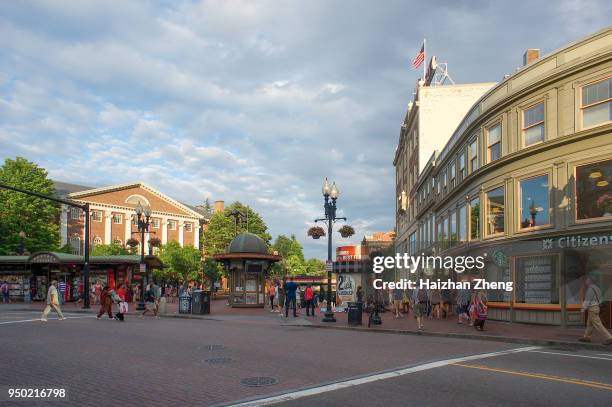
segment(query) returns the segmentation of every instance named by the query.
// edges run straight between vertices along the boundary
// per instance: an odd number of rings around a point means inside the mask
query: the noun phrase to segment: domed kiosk
[[[265,276],[271,264],[281,260],[281,256],[269,254],[267,245],[263,239],[253,233],[241,233],[234,238],[229,245],[226,253],[213,256],[216,261],[223,263],[228,274],[230,291],[229,304],[233,307],[264,307],[265,299]]]

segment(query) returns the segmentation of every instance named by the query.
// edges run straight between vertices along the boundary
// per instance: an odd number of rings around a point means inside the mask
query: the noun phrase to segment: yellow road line
[[[612,384],[598,382],[571,378],[561,377],[537,373],[522,372],[518,371],[503,369],[486,367],[486,366],[462,364],[460,362],[452,365],[462,367],[494,372],[510,374],[521,376],[536,378],[580,385],[590,387],[612,391]]]

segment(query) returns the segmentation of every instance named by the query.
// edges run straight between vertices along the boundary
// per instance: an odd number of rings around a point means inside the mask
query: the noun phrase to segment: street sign
[[[146,271],[146,264],[142,263],[144,264],[140,264],[140,273],[145,273]]]
[[[327,261],[326,264],[325,271],[333,271],[333,262],[329,261]]]

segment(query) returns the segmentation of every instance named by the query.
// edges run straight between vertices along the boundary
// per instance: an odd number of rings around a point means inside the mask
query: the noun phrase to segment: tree
[[[161,274],[163,278],[179,282],[186,282],[190,280],[198,280],[201,272],[201,252],[193,246],[189,246],[181,247],[178,242],[172,241],[163,246],[159,256],[165,267]]]
[[[210,287],[212,288],[214,282],[219,281],[223,273],[223,267],[220,263],[209,257],[203,261],[203,270],[205,279],[208,281]]]
[[[238,202],[234,202],[223,211],[213,214],[206,230],[202,235],[202,245],[206,255],[212,255],[220,253],[224,253],[232,239],[238,234],[247,231],[247,223],[246,216],[248,212],[248,232],[258,235],[269,245],[271,238],[267,231],[267,227],[260,215],[248,207]],[[245,215],[237,224],[231,215],[235,210]]]
[[[316,276],[325,274],[325,267],[326,263],[323,261],[315,258],[311,258],[306,261],[305,266],[306,271],[305,272],[306,275]]]
[[[287,274],[292,275],[304,275],[306,272],[306,268],[303,259],[301,259],[296,255],[292,255],[287,258],[286,262],[286,266]]]
[[[284,235],[278,235],[272,246],[272,250],[276,251],[282,257],[281,261],[274,264],[271,269],[272,274],[277,275],[281,275],[287,273],[294,274],[302,274],[306,271],[303,250],[302,246],[293,234],[290,238]],[[296,257],[292,260],[291,269],[288,262],[290,257]],[[300,273],[293,272],[292,270],[300,270]]]
[[[123,255],[130,254],[129,250],[121,244],[114,242],[108,245],[94,245],[92,251],[92,256],[102,256],[119,255]]]
[[[60,210],[59,204],[47,200],[8,190],[0,189],[0,255],[18,253],[20,248],[20,231],[25,232],[24,246],[26,250],[32,253],[37,251],[58,249],[60,241],[58,221]],[[6,159],[0,170],[0,183],[51,196],[56,195],[54,184],[48,177],[48,173],[43,169],[21,157],[14,159]]]

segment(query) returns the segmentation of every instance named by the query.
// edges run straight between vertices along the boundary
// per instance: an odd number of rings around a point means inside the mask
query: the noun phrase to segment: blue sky
[[[47,169],[53,179],[96,186],[141,180],[181,201],[197,204],[205,199],[240,200],[262,214],[273,234],[295,234],[305,247],[306,256],[326,257],[326,240],[308,240],[305,233],[322,211],[320,188],[325,175],[336,181],[341,191],[340,212],[358,232],[352,241],[338,238],[336,242],[351,243],[373,232],[394,228],[394,172],[392,161],[402,119],[420,71],[413,71],[409,65],[426,34],[429,52],[448,62],[452,78],[458,83],[497,81],[520,66],[523,50],[532,47],[548,52],[607,26],[612,15],[609,1],[512,2],[512,6],[487,1],[308,1],[264,1],[140,2],[38,1],[0,2],[0,159],[22,155]]]

